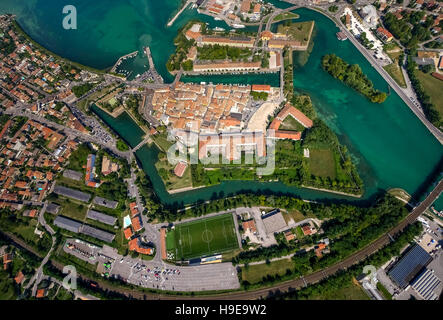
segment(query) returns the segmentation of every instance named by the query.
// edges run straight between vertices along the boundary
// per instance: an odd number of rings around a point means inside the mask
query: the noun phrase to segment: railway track
[[[176,295],[160,293],[146,292],[120,287],[114,285],[103,281],[99,281],[99,287],[105,290],[110,290],[135,299],[160,300],[244,300],[263,299],[275,292],[284,292],[304,287],[311,284],[314,284],[336,273],[341,270],[345,270],[355,264],[363,260],[383,247],[391,241],[391,237],[402,231],[405,227],[411,224],[436,200],[443,190],[443,178],[428,196],[403,220],[396,226],[368,245],[362,249],[346,258],[342,261],[324,269],[299,278],[279,283],[272,286],[256,290],[231,292],[218,294],[200,295]],[[63,269],[63,265],[55,261],[50,262],[61,271]],[[32,251],[27,245],[18,239],[15,239],[27,250]],[[84,281],[96,281],[84,276],[79,275]],[[4,234],[9,237],[12,235]]]

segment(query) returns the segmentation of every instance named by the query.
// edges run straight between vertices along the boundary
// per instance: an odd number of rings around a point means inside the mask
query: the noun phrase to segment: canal
[[[323,71],[320,66],[320,58],[327,53],[334,53],[351,63],[359,64],[378,89],[388,91],[387,84],[349,41],[337,41],[335,34],[338,30],[333,22],[319,13],[305,9],[299,9],[300,21],[315,20],[316,24],[313,49],[306,63],[294,67],[294,88],[297,92],[309,94],[319,115],[337,134],[340,140],[350,151],[365,185],[364,199],[368,199],[379,191],[394,187],[403,188],[412,194],[423,189],[428,177],[437,173],[443,154],[443,148],[395,93],[391,89],[391,94],[383,104],[373,104]],[[174,50],[173,40],[179,28],[191,19],[199,19],[209,23],[211,27],[227,27],[223,21],[215,21],[211,17],[200,15],[194,10],[187,9],[170,28],[166,28],[167,21],[178,8],[180,0],[151,1],[125,0],[74,1],[78,11],[78,30],[68,31],[61,28],[61,11],[64,3],[54,0],[41,0],[29,1],[1,0],[0,12],[11,12],[17,14],[19,23],[35,40],[56,53],[83,64],[102,69],[113,65],[120,56],[149,45],[157,68],[167,82],[173,79],[166,71],[165,64],[169,56]],[[333,194],[285,186],[280,183],[260,183],[252,181],[232,181],[216,186],[173,195],[168,194],[154,166],[158,151],[153,147],[144,146],[136,154],[144,170],[151,179],[157,193],[164,203],[191,203],[201,200],[207,200],[216,196],[232,194],[245,190],[289,193],[308,199],[346,199]],[[142,132],[126,113],[115,119],[98,114],[104,120],[132,146],[141,140]],[[185,77],[183,81],[239,83],[278,83],[278,74],[268,75]],[[133,73],[142,73],[148,62],[139,54],[135,60]],[[284,3],[274,0],[280,6],[285,7]]]

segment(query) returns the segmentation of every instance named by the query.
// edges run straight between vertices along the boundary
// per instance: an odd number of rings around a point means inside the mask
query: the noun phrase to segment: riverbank
[[[189,4],[193,2],[192,0],[186,0],[186,2],[183,6],[171,20],[167,23],[167,27],[168,27],[172,26],[175,21],[180,15],[189,5]]]
[[[110,116],[114,118],[115,118],[121,115],[125,110],[123,106],[120,106],[114,110],[115,111],[110,112],[104,108],[97,104],[94,104],[99,108],[104,112],[105,112]]]
[[[317,27],[314,49],[308,62],[301,70],[294,66],[294,86],[296,91],[311,94],[316,108],[321,116],[333,130],[337,133],[356,159],[365,185],[364,199],[368,199],[378,190],[398,186],[403,188],[412,194],[420,188],[425,176],[431,172],[442,155],[441,148],[416,119],[404,106],[396,94],[391,94],[382,108],[378,108],[376,112],[340,85],[326,79],[313,61],[321,61],[316,58],[317,52],[335,52],[350,62],[360,64],[378,89],[386,88],[386,84],[382,79],[371,67],[369,62],[355,50],[359,46],[337,41],[335,36],[337,23],[324,12],[317,13],[314,8],[296,10],[302,20],[315,20]],[[156,192],[166,203],[190,203],[210,199],[214,193],[232,194],[246,189],[259,192],[290,193],[309,200],[328,199],[343,200],[345,196],[328,196],[325,192],[308,191],[304,189],[284,186],[278,183],[224,183],[218,187],[210,187],[170,197],[160,184],[154,183]],[[160,23],[154,24],[143,16],[142,28],[150,33],[165,32],[165,36],[151,44],[154,57],[162,66],[174,49],[171,41],[177,34],[177,30],[186,20],[206,18],[194,14],[188,9],[168,31],[164,28],[171,11],[167,3],[158,6],[154,3],[148,3],[150,12],[157,9]],[[86,62],[89,57],[83,53],[87,51],[101,57],[100,60],[91,58],[92,65],[111,64],[108,58],[118,51],[118,56],[135,49],[130,43],[142,36],[135,30],[131,30],[133,37],[129,37],[121,43],[116,42],[117,38],[107,37],[109,41],[94,39],[94,32],[82,42],[88,45],[88,50],[73,50],[67,55]],[[258,76],[227,76],[187,77],[183,81],[223,83],[254,83],[265,84],[275,80],[276,87],[279,80],[272,75]],[[58,52],[66,52],[64,48],[56,49],[63,43],[57,40],[63,33],[60,28],[52,30],[53,24],[37,23],[21,23],[37,40],[42,38],[35,30],[41,30],[48,35],[45,43]],[[117,35],[129,31],[127,25],[132,25],[141,18],[136,13],[122,18],[123,26],[113,21],[110,25],[105,18],[100,23],[101,28]],[[130,130],[131,134],[122,134],[129,140],[137,140],[134,130],[127,128],[122,131]],[[220,22],[204,19],[212,26],[226,27]],[[69,42],[78,43],[75,33],[69,33]],[[91,6],[91,12],[103,4],[99,1]],[[116,12],[106,2],[107,14]],[[23,19],[30,20],[30,14],[22,14]],[[155,174],[148,170],[151,178],[157,179]],[[167,74],[167,69],[163,68],[160,73]],[[43,20],[47,17],[47,12],[43,11]],[[22,4],[16,3],[17,8],[23,8]],[[105,47],[110,54],[100,50]],[[98,23],[90,16],[91,23]],[[0,8],[11,10],[1,4]],[[290,5],[282,1],[281,6]],[[125,5],[125,9],[134,10]],[[81,34],[83,40],[87,35]],[[112,45],[118,43],[118,48]]]
[[[302,185],[301,186],[301,187],[309,189],[314,190],[325,192],[342,195],[350,197],[359,198],[363,197],[362,196],[362,194],[358,195],[356,194],[348,193],[340,191],[333,190],[320,188],[310,186]]]
[[[168,193],[171,194],[175,194],[183,192],[195,190],[207,187],[205,186],[200,186],[196,187],[187,187],[178,189],[168,190]]]

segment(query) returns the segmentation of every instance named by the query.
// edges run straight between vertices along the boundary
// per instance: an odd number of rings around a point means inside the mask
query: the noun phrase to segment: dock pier
[[[114,65],[111,70],[112,73],[115,73],[116,70],[119,65],[125,60],[129,58],[130,58],[134,57],[138,55],[138,51],[133,51],[135,52],[130,53],[119,58],[117,62]]]
[[[144,52],[148,59],[149,65],[149,70],[142,75],[141,79],[148,77],[146,78],[152,78],[156,84],[161,84],[165,83],[161,75],[156,71],[151,52],[149,45],[148,47],[144,47]]]
[[[167,24],[168,27],[172,26],[175,21],[179,16],[188,6],[190,4],[194,2],[196,2],[196,0],[187,0],[183,7],[180,10]]]

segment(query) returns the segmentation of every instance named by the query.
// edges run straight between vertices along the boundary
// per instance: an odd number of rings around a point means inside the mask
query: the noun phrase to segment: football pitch
[[[176,259],[188,259],[225,252],[234,249],[238,248],[238,243],[232,214],[229,213],[221,215],[176,225],[175,228],[176,254]]]

